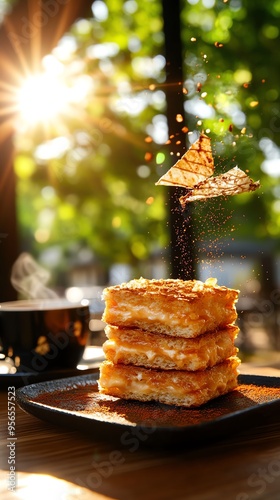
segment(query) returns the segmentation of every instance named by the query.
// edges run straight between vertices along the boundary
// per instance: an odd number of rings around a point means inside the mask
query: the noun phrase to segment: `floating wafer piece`
[[[176,164],[169,169],[167,173],[162,176],[157,182],[156,185],[164,185],[177,186],[191,188],[211,176],[214,172],[214,164],[211,147],[210,138],[203,134],[201,134],[198,140],[192,144],[188,151],[178,160]]]
[[[224,196],[229,196],[254,191],[260,187],[260,181],[254,182],[246,173],[236,166],[227,172],[215,177],[211,176],[214,172],[214,163],[212,155],[211,144],[210,138],[202,133],[199,138],[179,160],[156,183],[156,185],[164,185],[184,187],[189,191],[179,199],[182,207],[185,208],[187,203],[199,200],[205,200],[213,197]]]
[[[199,200],[205,200],[209,198],[221,196],[229,196],[254,191],[260,187],[260,181],[255,182],[247,176],[245,172],[240,169],[237,166],[227,172],[218,176],[207,179],[196,186],[185,195],[180,197],[179,201],[183,207],[188,203]]]

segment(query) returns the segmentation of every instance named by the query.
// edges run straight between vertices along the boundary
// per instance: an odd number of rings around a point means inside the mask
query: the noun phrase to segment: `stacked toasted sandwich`
[[[186,281],[173,279],[161,280],[141,279],[106,288],[103,293],[105,304],[103,319],[106,323],[105,332],[108,338],[103,347],[106,358],[100,368],[99,389],[102,393],[126,399],[133,399],[143,401],[156,401],[167,404],[190,407],[199,406],[216,397],[226,393],[236,388],[239,362],[235,345],[235,339],[238,333],[238,327],[234,324],[237,317],[235,306],[239,291],[216,285],[216,279],[209,279],[205,283],[196,280]]]

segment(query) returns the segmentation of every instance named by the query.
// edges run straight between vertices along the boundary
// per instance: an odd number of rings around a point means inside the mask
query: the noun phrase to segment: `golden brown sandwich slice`
[[[237,326],[229,326],[217,331],[206,333],[195,338],[189,339],[158,334],[151,333],[143,330],[126,328],[122,329],[108,324],[104,330],[109,340],[103,344],[103,348],[106,358],[114,363],[131,364],[152,368],[158,368],[166,370],[174,369],[179,370],[188,370],[192,371],[205,369],[223,361],[229,357],[235,355],[237,352],[234,342],[239,330]]]
[[[132,399],[142,401],[155,401],[166,404],[188,407],[200,406],[210,400],[233,390],[239,384],[237,383],[239,359],[236,357],[232,357],[223,362],[205,370],[192,372],[181,370],[163,370],[151,369],[130,365],[114,364],[108,361],[103,362],[100,368],[99,389],[101,393],[125,399]]]
[[[235,305],[239,292],[224,286],[218,286],[215,279],[208,279],[205,283],[195,280],[188,281],[173,279],[151,280],[140,278],[123,284],[109,287],[104,290],[103,295],[105,302],[105,308],[103,316],[103,322],[123,328],[138,328],[142,330],[173,336],[192,338],[207,332],[222,328],[234,322],[237,316]]]

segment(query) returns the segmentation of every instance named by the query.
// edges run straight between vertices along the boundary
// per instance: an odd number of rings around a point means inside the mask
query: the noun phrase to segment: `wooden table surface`
[[[1,437],[1,477],[0,498],[4,500],[16,499],[37,500],[111,499],[130,500],[179,500],[183,499],[200,500],[240,500],[259,499],[280,500],[280,415],[279,421],[255,427],[253,421],[250,429],[214,443],[177,449],[140,448],[133,452],[125,447],[100,439],[89,437],[81,432],[60,427],[40,420],[16,407],[15,424],[16,428],[15,457],[10,452],[7,425],[7,407],[8,393],[5,388],[0,395]],[[280,376],[280,370],[241,366],[241,372]],[[11,482],[9,458],[15,458],[16,488],[14,492],[7,490]]]

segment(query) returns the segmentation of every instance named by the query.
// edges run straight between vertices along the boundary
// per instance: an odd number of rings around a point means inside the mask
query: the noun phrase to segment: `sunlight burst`
[[[39,73],[31,76],[25,80],[18,93],[18,106],[20,115],[23,120],[31,125],[40,122],[45,122],[66,111],[69,104],[69,88],[56,76],[51,75],[47,73]]]

